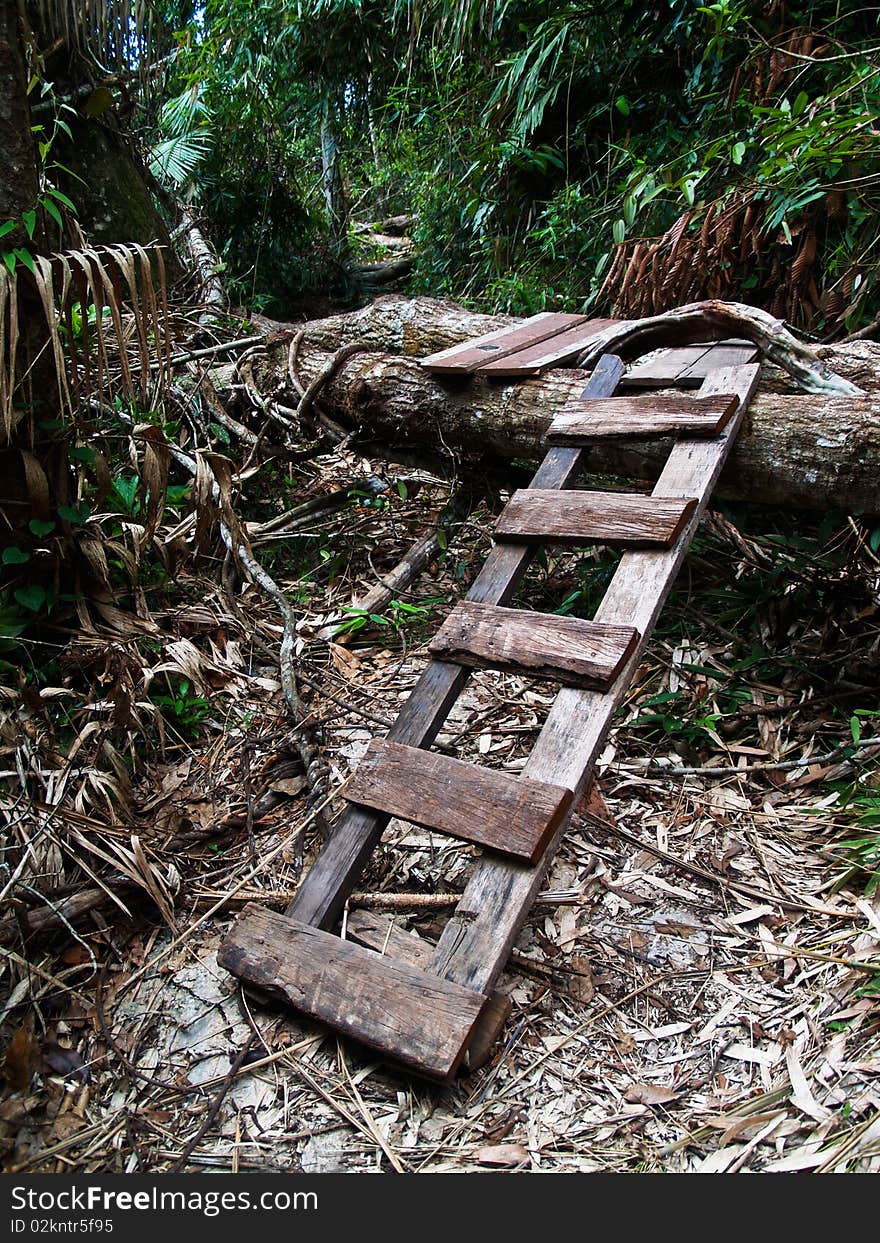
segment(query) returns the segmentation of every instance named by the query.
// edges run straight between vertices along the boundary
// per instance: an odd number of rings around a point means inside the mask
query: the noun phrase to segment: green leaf
[[[31,519],[28,524],[30,530],[35,536],[40,537],[49,536],[55,529],[56,523],[51,520]]]
[[[625,95],[619,95],[615,101],[615,108],[625,117],[629,117],[631,110],[631,106],[629,101]]]
[[[16,589],[13,594],[16,601],[24,608],[36,614],[45,604],[47,598],[45,589],[40,584],[32,584],[28,586]]]
[[[853,742],[857,747],[861,737],[861,722],[858,716],[854,715],[850,717],[850,726]]]
[[[84,112],[87,117],[96,117],[113,106],[114,102],[114,98],[112,92],[107,88],[102,86],[97,88],[87,99],[84,106]]]
[[[90,446],[76,446],[68,450],[68,456],[71,460],[84,462],[90,466],[94,466],[95,462],[95,452]]]
[[[90,512],[88,506],[85,502],[81,501],[76,506],[62,505],[58,506],[57,511],[59,515],[63,520],[75,525],[83,525],[87,520]]]
[[[743,142],[739,142],[734,145],[732,152],[732,160],[734,164],[738,166],[741,165],[746,152],[746,144]]]
[[[31,272],[35,274],[35,265],[33,257],[28,250],[21,248],[16,248],[14,254],[21,263]]]
[[[624,241],[626,232],[626,222],[622,219],[616,219],[613,225],[612,232],[613,241],[616,245],[620,245]]]
[[[69,209],[75,212],[76,208],[74,204],[65,194],[54,187],[47,187],[47,192]]]
[[[15,252],[4,252],[2,254],[2,259],[10,274],[14,276],[17,263],[17,257]]]
[[[448,546],[448,541],[446,532],[442,527],[438,527],[436,534],[436,540],[438,547],[442,550],[446,550]]]
[[[227,429],[219,424],[213,422],[209,424],[209,429],[216,439],[227,446],[231,445],[231,438]]]
[[[30,210],[22,213],[22,219],[29,238],[32,241],[36,224],[36,210]]]
[[[400,497],[405,502],[408,498],[408,490],[405,482],[400,479],[397,483],[397,490]]]
[[[42,199],[41,204],[43,208],[62,229],[63,227],[63,219],[57,205],[49,199]]]
[[[13,545],[9,545],[4,548],[2,552],[2,563],[5,565],[17,565],[24,564],[30,560],[30,554],[17,546]]]
[[[16,226],[16,222],[12,220],[6,220],[0,227],[0,238],[1,238],[14,230]]]

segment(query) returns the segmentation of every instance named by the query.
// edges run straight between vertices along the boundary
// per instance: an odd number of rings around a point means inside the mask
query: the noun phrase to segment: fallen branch
[[[592,366],[602,354],[611,353],[626,356],[664,346],[688,345],[731,337],[743,337],[754,343],[765,357],[788,372],[805,391],[828,396],[849,397],[865,396],[863,390],[827,368],[812,349],[792,336],[782,322],[763,310],[743,304],[714,299],[686,305],[660,315],[614,324],[600,333],[579,358],[578,366]]]

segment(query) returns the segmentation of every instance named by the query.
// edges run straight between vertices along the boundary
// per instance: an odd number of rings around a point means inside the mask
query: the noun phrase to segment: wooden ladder
[[[560,411],[548,431],[549,449],[529,488],[515,492],[496,525],[495,544],[465,600],[454,609],[430,644],[431,659],[384,741],[374,740],[346,788],[347,805],[284,915],[253,905],[245,908],[221,945],[218,961],[238,978],[420,1075],[448,1082],[462,1063],[476,1064],[495,1041],[511,1006],[494,988],[577,803],[588,787],[597,756],[680,566],[758,382],[760,365],[742,362],[708,371],[697,394],[614,396],[626,369],[617,357],[603,356],[578,401]],[[346,941],[332,930],[391,817],[398,817],[483,847],[464,891],[436,946],[402,932],[380,916],[349,916]],[[559,681],[560,688],[521,775],[488,770],[429,750],[474,667],[512,669]],[[593,621],[507,608],[538,543],[587,544],[596,541],[626,548]],[[677,438],[651,495],[572,490],[588,445],[600,437],[671,435]],[[538,316],[538,341],[517,329],[507,362],[519,352],[554,359],[553,333],[560,335],[570,360],[572,334],[582,343],[596,322]],[[474,343],[456,349],[473,363]],[[438,369],[447,369],[451,351],[444,351]]]

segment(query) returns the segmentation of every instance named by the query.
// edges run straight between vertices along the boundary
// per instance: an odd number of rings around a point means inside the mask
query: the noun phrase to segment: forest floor
[[[0,1109],[8,1171],[130,1171],[659,1171],[880,1170],[879,890],[871,891],[880,793],[874,736],[880,631],[880,566],[858,523],[713,509],[703,526],[597,768],[613,825],[576,816],[500,983],[514,1007],[490,1063],[444,1090],[395,1072],[356,1048],[245,995],[215,960],[219,942],[245,900],[283,907],[320,846],[278,682],[279,615],[251,585],[224,593],[215,566],[177,580],[174,605],[157,619],[169,700],[164,739],[143,757],[130,821],[114,823],[110,785],[69,814],[64,842],[80,839],[79,865],[100,855],[123,869],[96,880],[115,895],[28,949],[7,936],[3,957],[7,1023],[31,1004],[37,1025],[20,1025],[6,1060],[7,1090]],[[301,613],[300,685],[319,729],[334,791],[345,780],[373,735],[384,731],[425,664],[427,638],[480,566],[503,494],[491,489],[425,574],[374,622],[350,613],[347,641],[324,643],[317,632],[402,555],[447,500],[447,483],[340,449],[310,463],[296,485],[299,498],[385,474],[388,492],[362,496],[263,558]],[[393,820],[361,884],[403,928],[436,938],[475,851]],[[553,698],[552,686],[488,671],[474,675],[439,739],[463,758],[514,771],[522,766]],[[590,613],[615,562],[600,551],[535,564],[519,594],[534,607]],[[250,500],[261,519],[284,508],[282,481]],[[71,867],[48,851],[44,867]]]

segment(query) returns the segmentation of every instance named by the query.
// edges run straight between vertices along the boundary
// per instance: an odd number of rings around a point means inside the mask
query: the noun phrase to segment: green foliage
[[[202,724],[210,712],[211,705],[207,699],[198,695],[186,678],[176,678],[172,683],[168,691],[151,693],[151,700],[160,710],[164,719],[184,738],[197,738]]]
[[[595,302],[618,247],[661,236],[685,215],[682,246],[694,245],[702,229],[738,204],[753,211],[728,246],[713,237],[714,279],[725,295],[762,302],[815,327],[856,327],[875,312],[880,166],[875,121],[880,103],[880,78],[871,49],[878,40],[877,10],[842,11],[836,3],[755,6],[731,0],[702,5],[675,0],[653,9],[625,0],[600,6],[535,4],[533,0],[458,4],[437,0],[419,6],[398,0],[389,8],[367,0],[302,0],[284,7],[269,0],[209,0],[178,34],[168,101],[161,111],[153,153],[166,177],[198,199],[213,222],[234,289],[261,302],[346,284],[331,247],[332,224],[323,200],[321,150],[328,116],[342,160],[347,197],[362,221],[400,212],[416,212],[418,261],[412,287],[519,313]],[[673,283],[666,297],[685,292]]]

